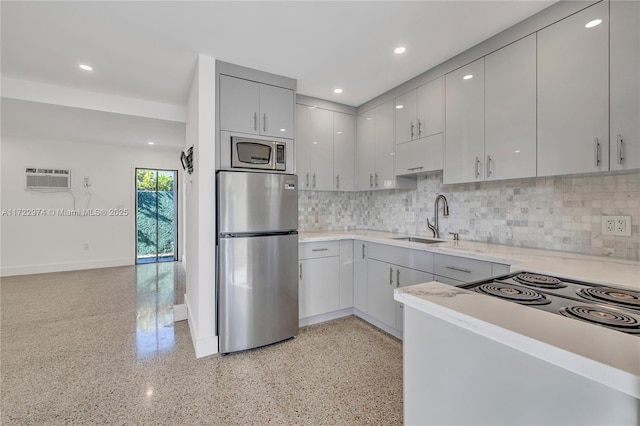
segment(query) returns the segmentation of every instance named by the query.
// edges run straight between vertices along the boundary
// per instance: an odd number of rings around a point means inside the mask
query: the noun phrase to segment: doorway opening
[[[177,202],[177,170],[165,170],[136,168],[136,263],[170,262],[178,260],[177,246],[178,215]]]

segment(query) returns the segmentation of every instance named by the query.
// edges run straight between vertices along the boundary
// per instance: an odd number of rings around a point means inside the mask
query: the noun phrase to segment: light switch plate
[[[631,236],[631,216],[602,216],[602,234],[604,235],[627,236]]]

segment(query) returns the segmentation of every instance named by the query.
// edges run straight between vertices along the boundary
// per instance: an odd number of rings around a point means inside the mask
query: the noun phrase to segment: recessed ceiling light
[[[602,19],[596,19],[589,22],[584,26],[587,28],[592,28],[602,23]]]
[[[403,105],[396,105],[396,107],[394,108],[398,109],[402,109],[403,107]]]
[[[280,131],[280,132],[284,132],[287,130],[285,128],[281,128]]]
[[[394,49],[394,51],[395,54],[400,54],[405,53],[406,49],[405,47],[401,46],[398,47]]]
[[[464,76],[463,77],[464,80],[468,80],[473,78],[473,75],[469,74]]]
[[[148,141],[148,143],[147,141],[148,145],[153,145],[156,143],[152,141]]]
[[[319,143],[317,141],[313,141],[313,144],[316,145]]]
[[[334,88],[334,93],[339,94],[343,92],[344,91],[340,88],[336,88],[335,90]]]
[[[337,131],[336,134],[342,134],[342,132],[341,131]]]
[[[85,64],[79,64],[79,67],[83,70],[87,71],[91,71],[94,69],[90,66]]]

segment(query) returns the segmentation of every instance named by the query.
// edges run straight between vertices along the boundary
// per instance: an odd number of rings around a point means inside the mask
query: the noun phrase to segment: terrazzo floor
[[[163,424],[256,425],[273,424],[327,425],[402,424],[402,343],[354,316],[301,328],[298,338],[264,348],[225,356],[216,355],[195,359],[187,321],[173,322],[172,306],[184,285],[184,274],[178,262],[3,278],[0,283],[1,313],[0,366],[1,424]]]

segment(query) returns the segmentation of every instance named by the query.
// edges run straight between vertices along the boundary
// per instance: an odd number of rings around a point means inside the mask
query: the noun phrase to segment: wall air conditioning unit
[[[71,171],[67,169],[65,169],[26,168],[26,189],[69,189],[71,185],[70,179],[71,175]]]

